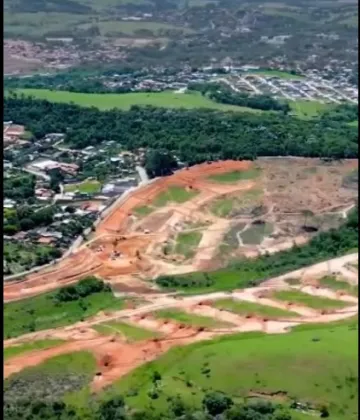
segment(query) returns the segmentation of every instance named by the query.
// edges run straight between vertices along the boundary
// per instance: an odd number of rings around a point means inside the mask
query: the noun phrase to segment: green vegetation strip
[[[77,190],[78,190],[82,193],[94,194],[97,193],[101,190],[101,184],[97,181],[87,181],[77,184],[73,184],[65,185],[64,188],[65,192],[73,192]]]
[[[12,357],[17,356],[21,354],[35,350],[41,350],[51,348],[63,343],[63,340],[55,339],[50,339],[46,340],[40,340],[12,346],[4,348],[4,361]]]
[[[199,192],[195,190],[188,190],[185,188],[177,186],[171,186],[165,191],[157,195],[153,201],[150,205],[139,206],[134,208],[133,211],[136,215],[140,217],[144,217],[148,215],[153,212],[157,208],[162,207],[170,203],[183,203],[191,199],[196,196]]]
[[[74,294],[73,290],[74,286],[70,286],[45,294],[15,302],[6,303],[4,306],[4,338],[16,337],[26,333],[69,325],[91,316],[102,310],[121,310],[124,306],[124,300],[115,297],[109,289],[93,292],[83,297],[79,295]]]
[[[176,309],[165,309],[154,312],[155,317],[167,320],[173,320],[179,323],[194,327],[213,328],[217,328],[230,326],[233,325],[222,321],[217,321],[216,319],[208,317],[195,314],[189,314],[183,311]]]
[[[133,211],[136,215],[140,217],[144,217],[150,214],[154,209],[152,207],[146,206],[141,206],[133,209]]]
[[[209,342],[202,342],[191,345],[174,348],[157,360],[140,367],[116,383],[108,393],[127,395],[131,392],[133,396],[127,399],[128,404],[139,409],[151,403],[156,408],[166,405],[168,396],[179,394],[185,401],[200,406],[204,393],[210,388],[225,392],[238,400],[252,392],[274,393],[283,391],[290,401],[309,402],[316,405],[328,404],[331,418],[339,420],[355,420],[358,411],[357,402],[357,371],[358,357],[357,343],[358,335],[357,326],[358,320],[354,319],[346,322],[318,325],[308,325],[304,328],[296,328],[288,334],[268,335],[257,333],[240,334],[219,338]],[[162,376],[160,387],[159,398],[151,401],[148,395],[153,386],[152,379],[155,370]],[[234,372],[241,372],[240,378]]]
[[[319,284],[324,287],[332,289],[336,291],[340,290],[345,292],[351,295],[358,296],[358,286],[356,285],[352,285],[347,282],[344,280],[337,280],[335,277],[331,276],[325,276],[319,280]]]
[[[236,183],[240,181],[245,180],[253,179],[259,176],[261,171],[260,168],[252,168],[252,169],[241,171],[235,171],[219,174],[215,174],[208,177],[208,179],[221,183]]]
[[[284,318],[295,317],[299,315],[294,312],[288,311],[273,307],[265,305],[258,304],[251,302],[242,301],[234,299],[229,298],[227,299],[220,299],[215,301],[213,305],[214,307],[236,313],[237,314],[246,316],[247,315],[253,315],[265,317],[271,319]]]
[[[154,207],[162,207],[169,203],[173,202],[178,203],[183,203],[191,199],[196,196],[199,192],[195,190],[188,190],[185,188],[177,186],[171,186],[165,191],[159,194],[155,199],[153,203]]]
[[[178,254],[184,255],[185,258],[191,258],[194,253],[196,248],[200,242],[202,237],[202,233],[197,231],[192,232],[182,232],[178,234],[176,238],[175,253]]]
[[[23,94],[27,96],[32,96],[38,99],[45,99],[52,102],[64,103],[68,103],[72,102],[77,105],[88,107],[95,107],[101,110],[117,108],[125,110],[129,110],[133,105],[144,106],[150,105],[155,107],[176,108],[185,108],[189,109],[198,108],[204,108],[215,109],[225,111],[250,112],[262,112],[251,108],[217,103],[203,96],[199,93],[186,93],[178,94],[173,92],[137,93],[111,94],[76,93],[72,92],[41,89],[16,89],[17,94]]]
[[[319,310],[324,309],[324,310],[339,309],[349,306],[349,303],[328,298],[324,297],[310,295],[296,290],[281,290],[272,292],[272,297],[276,299],[306,306],[310,307],[310,308]]]
[[[92,326],[95,330],[102,334],[109,335],[119,334],[123,336],[131,341],[137,341],[149,339],[157,336],[158,334],[155,332],[141,328],[133,326],[124,322],[115,321],[113,322],[108,322]]]

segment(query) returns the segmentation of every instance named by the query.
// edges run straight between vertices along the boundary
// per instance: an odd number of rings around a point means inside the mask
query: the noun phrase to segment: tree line
[[[3,197],[6,198],[12,199],[16,201],[25,200],[34,197],[35,193],[36,178],[34,175],[26,173],[21,173],[17,176],[11,176],[4,179],[3,184]]]
[[[66,134],[66,143],[74,148],[80,149],[91,145],[96,146],[107,140],[112,140],[129,150],[134,150],[141,147],[156,149],[162,149],[175,155],[182,161],[191,165],[211,160],[228,159],[255,159],[259,156],[285,156],[324,157],[336,159],[347,158],[358,158],[358,133],[356,128],[342,122],[337,122],[329,127],[327,120],[316,119],[312,120],[301,120],[294,117],[270,113],[265,114],[226,112],[203,109],[191,110],[133,106],[128,112],[116,109],[101,111],[94,107],[81,107],[73,104],[55,103],[23,96],[11,95],[4,98],[4,120],[11,120],[24,125],[39,139],[49,132],[62,132]]]
[[[110,399],[99,402],[92,401],[85,414],[78,413],[76,409],[60,400],[50,401],[45,400],[39,401],[22,400],[14,402],[4,402],[4,419],[9,420],[36,420],[40,419],[47,420],[78,420],[86,418],[90,420],[188,420],[294,420],[290,410],[280,404],[262,400],[258,400],[238,404],[227,394],[217,391],[206,392],[199,407],[193,407],[186,402],[178,395],[174,397],[168,397],[168,408],[158,411],[149,407],[144,410],[130,410],[122,396],[116,396]],[[317,409],[321,418],[329,417],[329,412],[327,406],[323,405]],[[153,381],[155,383],[161,380],[161,376],[158,372],[154,372]],[[291,405],[296,407],[296,401]]]
[[[74,285],[70,285],[59,289],[54,296],[54,302],[62,302],[77,301],[88,296],[102,292],[107,292],[111,293],[111,287],[103,281],[93,276],[90,276],[80,280],[80,281]]]
[[[26,231],[31,230],[35,228],[44,227],[50,225],[54,220],[54,215],[61,209],[55,205],[48,206],[41,208],[37,208],[31,207],[27,205],[22,205],[24,206],[19,206],[12,211],[7,214],[4,221],[4,227],[3,225],[4,234],[9,235],[13,235],[20,231]]]
[[[271,96],[262,94],[258,95],[250,95],[246,93],[234,92],[230,87],[220,83],[191,83],[187,89],[201,92],[202,95],[207,97],[216,102],[225,104],[245,107],[267,111],[280,111],[287,115],[291,110],[290,105],[286,102],[277,100]]]

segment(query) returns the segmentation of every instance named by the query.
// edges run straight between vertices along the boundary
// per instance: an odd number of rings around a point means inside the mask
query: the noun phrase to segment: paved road
[[[136,169],[140,177],[141,181],[141,183],[145,183],[149,181],[149,178],[147,173],[145,169],[146,168],[144,168],[140,166],[136,166]]]

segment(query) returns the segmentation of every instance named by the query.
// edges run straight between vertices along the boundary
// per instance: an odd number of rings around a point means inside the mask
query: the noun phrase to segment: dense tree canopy
[[[189,405],[179,396],[168,398],[169,405],[167,410],[164,409],[160,411],[149,408],[143,411],[131,410],[126,406],[126,402],[121,395],[99,403],[91,404],[86,414],[79,414],[75,409],[61,401],[18,401],[13,404],[6,402],[4,406],[4,415],[7,420],[35,420],[39,419],[48,420],[79,420],[85,418],[89,420],[173,420],[177,419],[186,420],[290,420],[294,419],[289,411],[280,405],[264,401],[256,401],[245,404],[235,404],[231,398],[225,394],[218,392],[211,392],[204,395],[202,410]]]
[[[177,162],[171,154],[165,150],[151,150],[147,153],[146,158],[145,167],[148,174],[152,177],[162,176],[171,174],[173,170],[177,168]]]
[[[189,86],[189,90],[195,90],[200,92],[204,95],[217,102],[226,104],[239,106],[268,111],[268,110],[281,111],[286,114],[291,110],[290,105],[284,101],[282,102],[268,95],[250,95],[243,92],[239,93],[233,91],[230,87],[220,83],[194,83]]]
[[[318,119],[310,120],[301,120],[294,117],[277,114],[227,113],[209,110],[170,109],[134,106],[128,111],[117,110],[101,111],[95,108],[88,108],[20,97],[6,97],[4,103],[4,119],[24,124],[38,139],[50,132],[65,132],[67,143],[78,149],[93,145],[97,145],[106,140],[112,140],[131,150],[141,147],[150,147],[154,149],[162,149],[175,154],[183,161],[192,164],[209,160],[228,159],[253,159],[259,156],[296,156],[346,158],[356,158],[358,154],[358,133],[356,128],[342,122],[337,122],[329,127],[327,120]]]
[[[3,197],[16,200],[24,200],[35,196],[35,191],[36,177],[33,175],[24,173],[17,176],[10,177],[4,179],[3,184]]]

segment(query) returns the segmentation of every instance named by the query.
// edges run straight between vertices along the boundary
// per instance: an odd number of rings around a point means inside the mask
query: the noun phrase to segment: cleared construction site
[[[253,331],[274,334],[285,333],[297,325],[333,322],[357,316],[358,310],[357,286],[358,287],[357,270],[348,267],[358,259],[358,254],[353,254],[319,264],[269,280],[258,287],[203,295],[183,297],[169,294],[137,294],[144,299],[139,305],[134,308],[99,313],[95,316],[70,326],[40,331],[5,340],[4,347],[11,347],[38,340],[59,339],[65,341],[51,348],[35,350],[5,360],[4,371],[5,378],[28,367],[38,365],[53,357],[82,350],[87,350],[94,354],[97,362],[97,371],[90,385],[92,390],[96,392],[111,384],[138,366],[155,359],[174,346],[189,344],[198,341],[211,339],[217,336]],[[124,324],[147,332],[150,338],[135,340],[130,338],[119,329]],[[332,273],[332,283],[328,283],[329,266]]]
[[[338,162],[324,162],[318,159],[306,159],[284,158],[278,159],[264,158],[255,162],[245,161],[226,161],[207,163],[180,170],[170,176],[158,179],[127,194],[98,225],[91,239],[62,260],[51,267],[31,274],[19,281],[7,282],[4,287],[4,301],[8,302],[39,294],[76,281],[88,275],[97,275],[113,285],[117,290],[154,293],[156,288],[151,280],[162,274],[176,274],[215,269],[226,265],[231,258],[254,257],[265,252],[272,253],[306,242],[317,232],[338,226],[357,202],[357,185],[352,174],[357,173],[358,162],[354,160]]]

